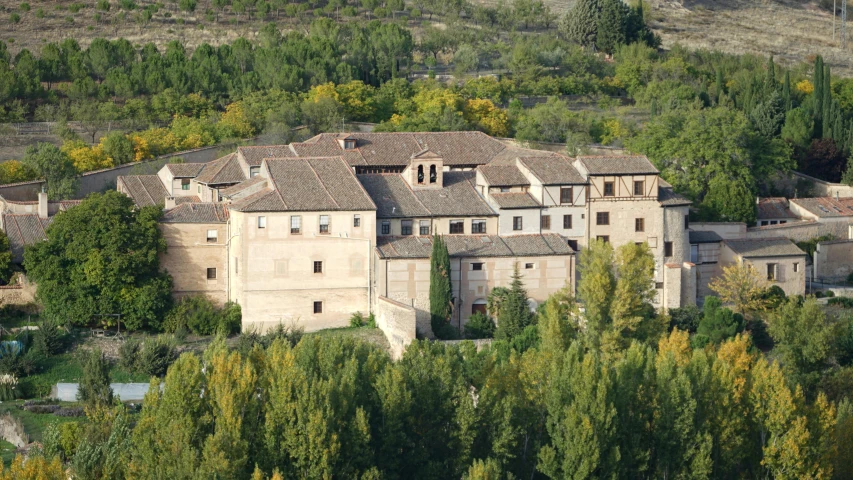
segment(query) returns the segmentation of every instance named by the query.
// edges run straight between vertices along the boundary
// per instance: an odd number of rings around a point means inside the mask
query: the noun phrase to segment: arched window
[[[421,185],[424,181],[424,174],[423,165],[419,165],[418,168],[417,179],[417,183]]]
[[[431,165],[430,168],[430,183],[436,183],[437,177],[436,165]]]

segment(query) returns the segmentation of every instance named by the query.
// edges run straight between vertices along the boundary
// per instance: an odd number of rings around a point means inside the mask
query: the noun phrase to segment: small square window
[[[419,234],[423,236],[428,236],[430,233],[430,221],[428,220],[421,220],[419,223]]]
[[[330,217],[327,215],[320,215],[319,220],[319,233],[324,234],[328,234],[330,230],[329,228],[330,224]]]
[[[487,234],[486,227],[486,220],[472,220],[472,227],[471,234]]]
[[[215,268],[207,268],[207,278],[208,280],[212,280],[217,278],[217,269]]]
[[[274,265],[275,267],[275,276],[286,276],[288,273],[288,260],[276,260]]]
[[[267,221],[266,216],[259,216],[257,225],[259,229],[265,229],[267,224],[266,219]]]
[[[509,193],[511,190],[511,188],[509,187],[500,187],[500,192],[503,193]]]
[[[521,231],[523,226],[522,217],[520,216],[517,216],[513,217],[513,230],[516,231]]]
[[[449,225],[449,234],[464,234],[464,220],[450,220]]]
[[[479,271],[483,270],[483,265],[485,265],[481,262],[474,262],[472,263],[471,264],[471,270],[475,271]]]
[[[321,301],[314,301],[313,304],[313,313],[316,314],[322,314],[323,312],[323,302]]]
[[[572,227],[572,215],[564,215],[563,218],[563,228],[566,229],[571,229]]]
[[[634,181],[634,195],[637,196],[643,196],[645,193],[644,181]]]
[[[636,218],[635,221],[635,232],[644,232],[644,218]]]
[[[670,241],[666,241],[668,242],[664,242],[664,256],[667,257],[672,257],[673,255],[673,243]]]
[[[401,223],[401,235],[412,235],[413,221],[414,220],[402,220]]]
[[[777,279],[777,264],[775,263],[771,263],[767,264],[767,280],[770,281],[776,281]]]
[[[260,166],[251,166],[249,170],[250,172],[250,178],[252,178],[260,174]]]
[[[356,229],[357,228],[361,226],[361,218],[359,214],[355,214],[353,218],[353,225]]]
[[[684,230],[689,229],[689,215],[684,215]]]
[[[313,264],[313,270],[314,274],[323,273],[323,262],[321,261],[314,261]]]
[[[535,264],[533,263],[525,263],[525,269],[533,269],[535,268]]]
[[[210,229],[212,230],[207,230],[207,234],[206,239],[207,239],[207,243],[216,243],[218,238],[218,231],[214,229]]]
[[[596,224],[599,225],[609,225],[609,212],[598,212],[596,215]]]
[[[569,204],[573,203],[573,187],[560,187],[560,204]]]
[[[800,263],[796,262],[794,263],[793,264],[793,270],[795,273],[799,272],[799,264]]]
[[[605,235],[600,235],[596,237],[596,239],[605,243],[609,243],[609,236]]]
[[[301,216],[292,216],[290,217],[291,229],[291,234],[301,234]]]
[[[390,235],[390,230],[391,228],[390,221],[382,221],[381,224],[381,234],[384,235]]]
[[[550,215],[542,215],[541,218],[541,229],[546,230],[550,230],[551,226],[551,221],[550,223],[551,218]]]
[[[182,179],[181,182],[181,188],[186,191],[190,190],[190,179]]]
[[[615,187],[614,182],[610,181],[608,182],[604,182],[604,196],[614,196],[615,194]]]

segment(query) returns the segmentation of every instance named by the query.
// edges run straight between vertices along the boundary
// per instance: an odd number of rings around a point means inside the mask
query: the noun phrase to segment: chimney
[[[838,201],[839,199],[839,192],[837,189],[835,192],[835,200]]]
[[[43,219],[47,219],[49,215],[48,212],[48,196],[44,188],[42,188],[42,191],[38,193],[38,216]]]
[[[165,204],[164,206],[165,210],[168,210],[176,207],[176,201],[174,196],[168,196],[166,197],[165,198]]]

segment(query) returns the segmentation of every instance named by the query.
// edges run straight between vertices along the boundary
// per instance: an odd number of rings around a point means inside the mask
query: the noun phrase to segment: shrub
[[[847,297],[835,297],[828,300],[828,305],[839,306],[843,308],[853,308],[853,298]]]
[[[74,21],[73,17],[69,16],[66,16],[65,19],[66,23],[73,24],[74,22]]]
[[[93,20],[97,23],[98,23],[101,21],[102,17],[101,13],[95,13],[93,16]]]
[[[826,298],[830,298],[835,297],[835,295],[834,291],[830,290],[826,290],[824,295]]]
[[[240,335],[237,341],[236,350],[246,357],[255,346],[263,348],[267,348],[277,339],[283,339],[293,346],[299,343],[304,333],[302,327],[288,326],[280,324],[271,329],[264,335],[260,334],[255,330],[251,330]]]
[[[814,294],[815,298],[823,298],[824,296],[824,292],[819,290],[817,291],[815,291]]]
[[[231,302],[227,303],[222,309],[217,308],[206,296],[190,296],[179,301],[166,317],[163,327],[168,332],[172,333],[184,329],[199,335],[211,335],[217,333],[230,334],[240,332],[242,314],[240,306]]]
[[[109,11],[111,6],[108,0],[98,0],[96,7],[97,10],[105,12]]]
[[[360,312],[356,312],[351,315],[350,320],[350,326],[355,328],[360,327],[364,325],[365,321],[363,314]]]
[[[136,363],[137,371],[148,375],[161,377],[165,374],[169,366],[174,362],[177,357],[177,353],[174,341],[163,337],[157,337],[159,338],[146,340],[142,345],[140,354]]]
[[[83,362],[83,374],[79,385],[77,397],[79,401],[89,407],[111,405],[113,398],[113,393],[110,386],[109,371],[109,364],[107,360],[100,350],[96,348],[84,355]]]
[[[482,312],[476,312],[469,318],[467,323],[464,326],[464,336],[468,339],[474,339],[493,338],[495,330],[495,325],[493,320]]]
[[[78,13],[81,9],[85,7],[84,3],[74,2],[76,3],[72,3],[69,7],[69,11],[74,14]]]
[[[66,334],[65,330],[58,322],[44,320],[40,324],[38,330],[33,333],[33,342],[32,349],[47,357],[62,352],[65,348]]]
[[[20,15],[17,13],[12,13],[10,16],[10,21],[15,24],[19,23],[21,19]]]
[[[36,372],[38,363],[39,356],[31,351],[25,353],[19,349],[6,345],[2,349],[2,356],[0,356],[0,373],[18,378],[30,375]]]
[[[45,17],[45,12],[43,8],[38,8],[35,13],[36,17],[36,18],[41,19]]]
[[[66,423],[53,424],[49,425],[45,430],[43,434],[43,449],[44,455],[48,458],[58,456],[61,460],[66,461],[70,460],[73,456],[82,438],[83,431],[78,422],[64,422]]]
[[[683,307],[669,309],[670,321],[670,329],[677,328],[682,331],[686,331],[690,333],[695,333],[702,319],[702,313],[696,305],[690,305]]]
[[[16,376],[8,374],[0,375],[0,401],[10,401],[20,397],[20,390],[18,387],[18,381]]]
[[[135,372],[137,369],[137,364],[141,347],[139,340],[132,338],[128,338],[119,348],[119,366],[128,372]]]
[[[29,12],[31,8],[30,4],[26,2],[22,2],[19,6],[19,9],[24,12]]]
[[[744,329],[745,325],[743,316],[721,306],[722,303],[718,297],[707,297],[703,309],[703,317],[697,329],[697,336],[702,336],[707,337],[708,342],[719,344],[724,340],[733,336]]]

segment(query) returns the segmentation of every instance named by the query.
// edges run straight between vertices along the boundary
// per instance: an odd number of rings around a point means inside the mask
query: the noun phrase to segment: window
[[[699,254],[698,245],[691,245],[691,263],[698,264],[699,256]]]
[[[389,235],[390,233],[390,221],[382,221],[381,224],[381,234],[384,235]]]
[[[201,185],[198,185],[197,188],[197,193],[201,194]]]
[[[611,182],[604,182],[604,196],[614,196],[614,182],[610,181]]]
[[[571,204],[573,199],[573,187],[560,187],[560,204]]]
[[[567,243],[573,251],[578,251],[578,241],[576,240],[567,240]]]
[[[217,269],[215,268],[207,268],[207,278],[208,280],[212,280],[217,278]]]
[[[412,235],[412,227],[413,221],[411,220],[402,220],[401,223],[401,234],[404,235]]]
[[[511,190],[511,188],[509,187],[500,187],[500,192],[503,193],[509,193]]]
[[[190,190],[190,179],[182,179],[181,182],[181,188],[186,191]]]
[[[609,243],[609,236],[605,235],[600,235],[596,237],[596,239],[605,243]]]
[[[214,229],[210,230],[207,230],[207,243],[216,243],[218,238],[218,231]]]
[[[266,228],[266,216],[259,216],[258,219],[258,224],[257,224],[259,229],[263,229]]]
[[[609,225],[609,212],[598,212],[596,215],[596,224],[599,225]]]
[[[449,225],[449,234],[464,234],[464,220],[450,220]]]
[[[522,217],[520,216],[517,216],[513,217],[513,229],[514,231],[518,231],[522,230]]]
[[[328,215],[320,215],[319,220],[319,233],[324,234],[329,234],[330,218]]]
[[[799,272],[799,264],[800,263],[796,262],[794,263],[793,264],[793,270],[795,273]]]
[[[563,215],[563,228],[566,229],[571,229],[572,227],[572,215]]]
[[[673,255],[673,245],[671,241],[666,241],[668,242],[664,242],[664,257],[672,257]]]
[[[252,178],[260,174],[260,166],[251,166],[249,169],[249,174],[250,178]]]
[[[275,260],[274,266],[275,270],[275,276],[286,276],[288,273],[288,260]]]
[[[550,223],[551,218],[550,215],[542,215],[541,218],[541,228],[544,230],[549,230],[551,227],[551,221]]]
[[[430,183],[436,183],[437,179],[437,174],[436,165],[431,165],[430,168]]]
[[[344,146],[345,150],[351,150],[356,148],[356,140],[354,139],[345,139],[344,142]]]
[[[636,218],[635,221],[635,232],[644,232],[644,218]]]
[[[481,262],[472,262],[471,265],[471,270],[474,271],[482,271],[483,269],[483,265],[485,265]]]
[[[322,314],[323,312],[323,302],[321,301],[314,301],[313,304],[313,313],[316,314]]]
[[[644,181],[634,181],[634,195],[637,196],[643,196],[645,192],[644,183]]]
[[[664,283],[662,282],[656,282],[655,285],[655,289],[663,289],[664,287]]]
[[[685,230],[689,229],[689,215],[684,215],[684,228]]]
[[[768,263],[767,266],[767,280],[772,281],[776,281],[777,279],[777,264],[775,263]]]
[[[770,223],[768,221],[764,220],[763,220],[760,222],[760,226],[766,226]]]
[[[291,230],[291,234],[301,234],[301,216],[291,216],[290,219],[291,227],[290,225]]]
[[[535,268],[535,264],[533,263],[525,263],[525,269],[533,269]]]
[[[421,220],[419,223],[419,234],[423,236],[426,236],[430,234],[430,221],[428,220]]]
[[[355,228],[359,228],[361,225],[361,218],[359,214],[355,214],[353,218],[353,225]]]
[[[323,273],[323,262],[321,261],[314,261],[313,264],[313,271],[315,274],[319,274]]]
[[[424,172],[423,165],[419,165],[417,168],[417,183],[419,184],[423,184],[424,182]]]
[[[471,230],[472,234],[486,234],[486,220],[472,220],[472,228]]]

